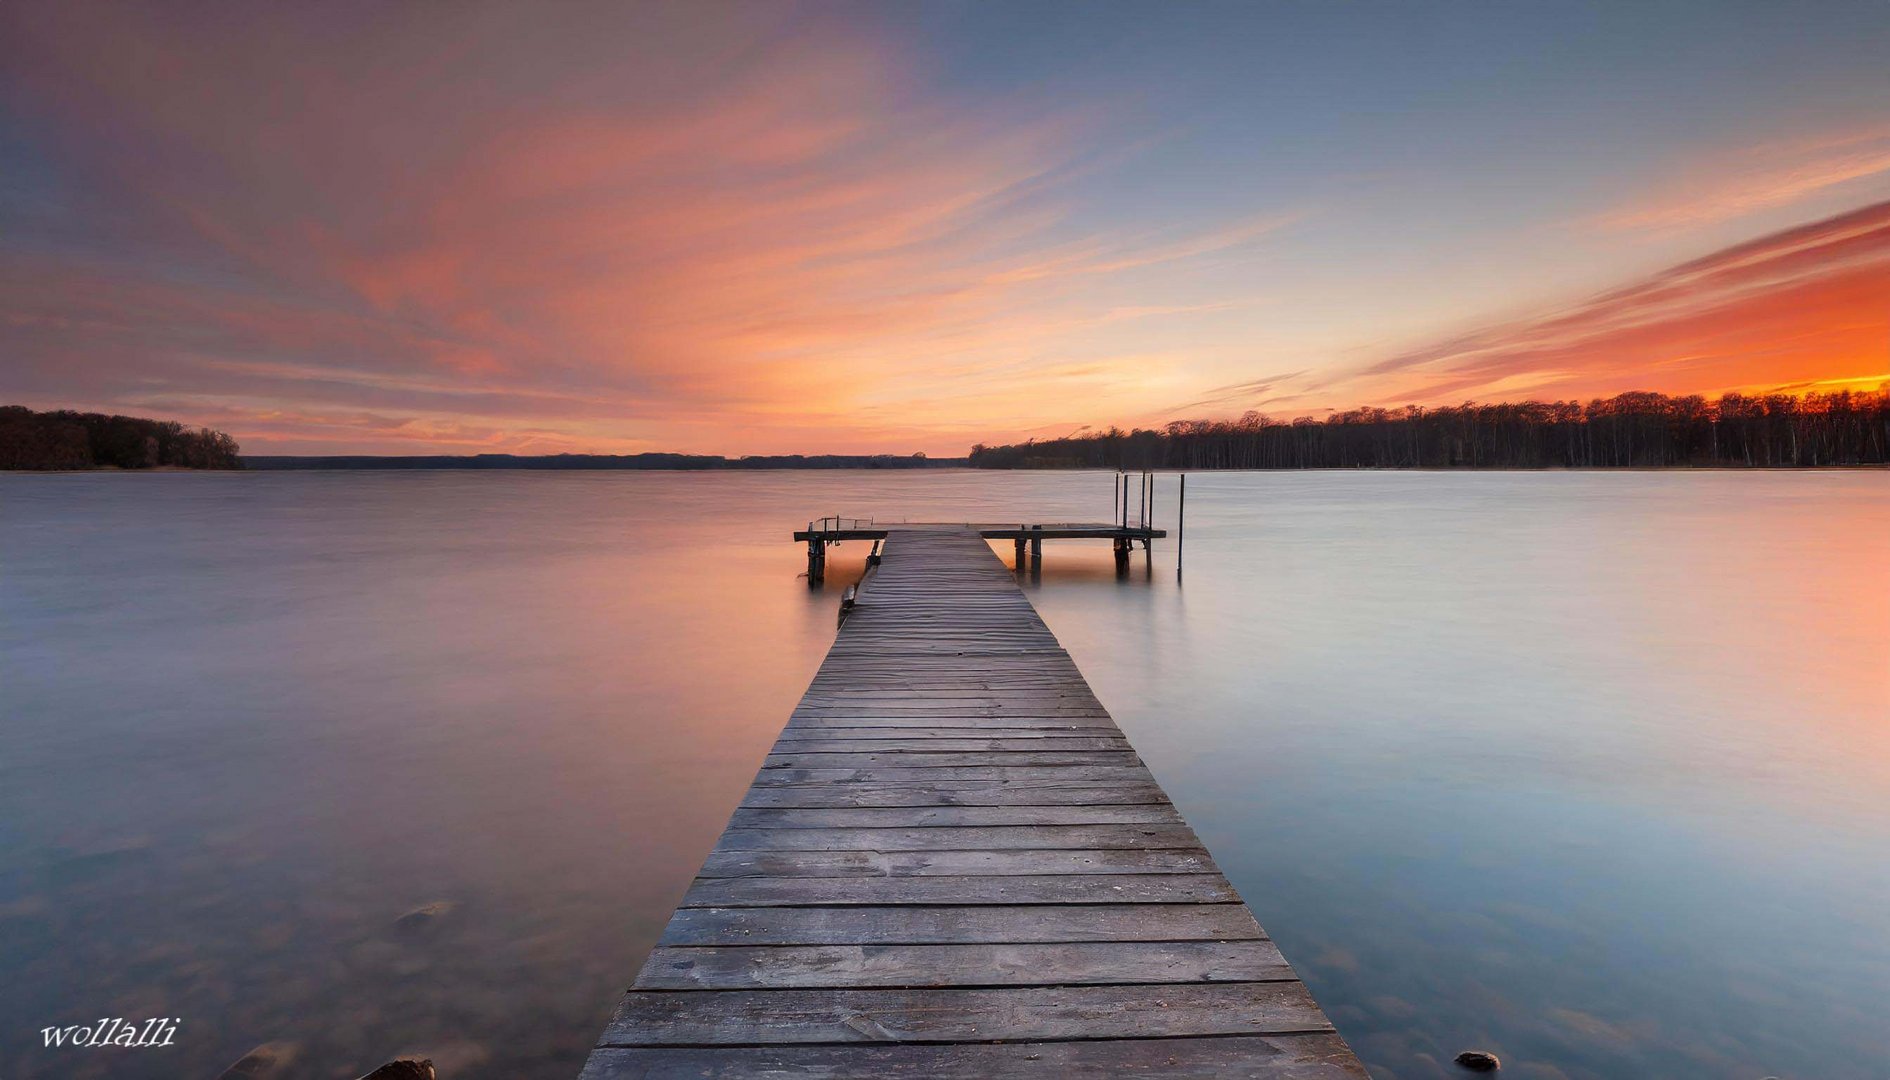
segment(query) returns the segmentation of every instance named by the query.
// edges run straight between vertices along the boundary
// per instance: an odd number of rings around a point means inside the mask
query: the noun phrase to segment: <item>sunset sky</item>
[[[999,4],[109,4],[11,0],[0,22],[0,402],[157,415],[228,430],[252,453],[887,452],[961,455],[972,444],[1259,410],[1286,417],[1351,406],[1814,386],[1876,387],[1890,378],[1890,4]]]

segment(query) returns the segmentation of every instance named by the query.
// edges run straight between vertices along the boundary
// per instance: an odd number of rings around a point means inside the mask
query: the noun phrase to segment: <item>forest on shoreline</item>
[[[1363,408],[1283,422],[1251,411],[1237,421],[1183,420],[1155,429],[1118,430],[999,446],[974,445],[968,460],[973,467],[1022,469],[1095,468],[1147,469],[1781,467],[1885,464],[1890,461],[1890,388],[1876,391],[1752,396],[1731,393],[1714,400],[1637,392],[1587,402],[1468,403],[1444,407]]]
[[[1817,467],[1890,464],[1890,388],[1875,391],[1753,396],[1729,393],[1715,400],[1637,392],[1587,402],[1467,403],[1444,407],[1364,408],[1283,422],[1252,411],[1237,420],[1181,420],[1157,429],[1119,429],[999,446],[976,445],[964,459],[927,458],[924,454],[725,456],[664,453],[597,455],[240,456],[237,441],[223,432],[161,420],[65,410],[38,412],[19,406],[0,406],[0,470],[148,469],[153,468],[301,470],[305,469],[628,470],[909,469],[960,467],[1011,469],[1106,468],[1136,469]]]
[[[39,413],[21,406],[0,406],[0,470],[78,470],[103,468],[142,469],[165,467],[201,469],[242,469],[238,443],[227,434],[206,428],[192,429],[173,421],[62,410]]]
[[[965,467],[966,459],[928,459],[924,454],[902,455],[765,455],[730,458],[724,456],[652,452],[629,455],[564,454],[544,455],[497,454],[388,456],[354,455],[330,456],[256,456],[245,458],[246,467],[258,470],[525,470],[550,471],[623,470],[703,471],[734,470],[904,469]]]

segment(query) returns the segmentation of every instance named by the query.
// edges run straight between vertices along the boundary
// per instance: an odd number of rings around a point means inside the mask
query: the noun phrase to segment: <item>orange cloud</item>
[[[658,445],[680,450],[962,449],[962,433],[1032,420],[1017,387],[1086,386],[1096,407],[1130,398],[1142,377],[1130,361],[1074,361],[1059,337],[1095,326],[1213,308],[1216,303],[1161,304],[1096,282],[1230,252],[1284,226],[1287,216],[1261,213],[1217,230],[1145,224],[1122,236],[1071,229],[1064,180],[1076,171],[1083,116],[1007,101],[1001,110],[914,92],[899,49],[846,27],[761,18],[734,35],[714,13],[645,12],[628,54],[548,30],[529,13],[498,8],[442,37],[437,22],[391,12],[366,51],[352,33],[247,9],[216,21],[90,6],[19,12],[17,79],[71,130],[110,128],[112,143],[71,148],[76,173],[106,175],[129,155],[160,166],[115,177],[101,199],[145,234],[129,259],[66,243],[0,255],[9,332],[30,401],[103,407],[176,406],[186,418],[226,417],[245,442],[360,438],[366,447],[482,445],[509,430],[580,446]]]
[[[1890,201],[1734,246],[1556,311],[1472,331],[1380,360],[1322,388],[1329,394],[1354,393],[1373,402],[1432,402],[1465,398],[1584,397],[1640,388],[1675,393],[1701,393],[1833,381],[1869,385],[1890,375]]]

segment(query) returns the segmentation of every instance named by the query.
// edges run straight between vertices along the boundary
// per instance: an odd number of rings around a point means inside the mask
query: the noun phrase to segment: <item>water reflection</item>
[[[1450,1076],[1449,1058],[1468,1045],[1500,1050],[1509,1076],[1877,1076],[1890,1048],[1876,1005],[1890,992],[1889,811],[1890,571],[1881,559],[1890,501],[1883,473],[1846,474],[1305,475],[1192,477],[1186,588],[1152,591],[1136,620],[1106,618],[1120,599],[1049,588],[1037,600],[1126,728],[1377,1075]]]
[[[260,1042],[296,1044],[291,1076],[352,1076],[401,1051],[430,1053],[448,1078],[570,1076],[830,643],[838,592],[858,577],[868,544],[838,546],[816,590],[787,531],[823,512],[897,519],[1077,520],[1108,516],[1107,475],[851,474],[357,474],[0,477],[0,689],[6,705],[0,825],[0,1076],[209,1076]],[[1889,1055],[1879,1008],[1890,996],[1889,784],[1890,574],[1881,557],[1890,511],[1883,473],[1799,475],[1201,475],[1190,478],[1187,584],[1164,562],[1118,581],[1107,544],[1050,543],[1032,597],[1342,1027],[1381,1076],[1426,1076],[1468,1044],[1497,1048],[1520,1076],[1868,1076]],[[175,1055],[47,1055],[37,1029],[107,1015],[184,1017]],[[440,914],[401,925],[401,915],[437,901]]]

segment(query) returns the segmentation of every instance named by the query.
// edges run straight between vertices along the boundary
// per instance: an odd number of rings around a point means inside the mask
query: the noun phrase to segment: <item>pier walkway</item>
[[[673,1077],[918,1077],[935,1080],[1060,1076],[1363,1078],[1366,1073],[1129,744],[1007,570],[974,528],[895,528],[826,659],[586,1064],[584,1080]]]

